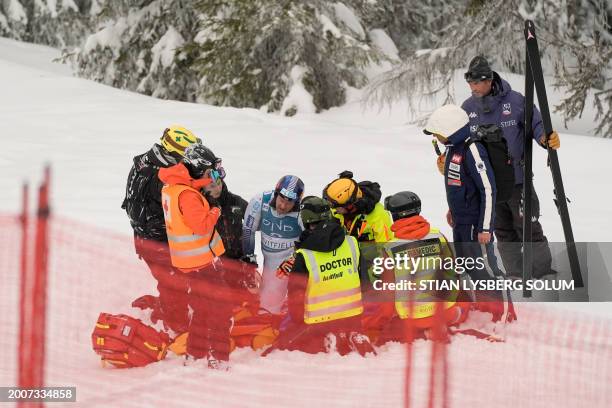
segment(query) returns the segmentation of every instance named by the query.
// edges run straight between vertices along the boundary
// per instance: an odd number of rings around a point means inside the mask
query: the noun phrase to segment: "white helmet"
[[[467,124],[469,120],[467,113],[460,107],[456,105],[450,104],[449,105],[445,105],[437,109],[432,113],[427,122],[423,131],[425,134],[438,134],[444,137],[448,138]]]

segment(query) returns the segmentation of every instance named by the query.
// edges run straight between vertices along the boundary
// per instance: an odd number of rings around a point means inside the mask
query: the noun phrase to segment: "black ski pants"
[[[497,204],[495,220],[495,234],[499,242],[498,247],[506,273],[511,276],[522,277],[522,252],[523,218],[521,202],[523,184],[515,185],[511,199],[507,202]],[[539,201],[535,191],[532,186],[532,233],[531,240],[533,244],[533,277],[539,278],[551,272],[551,254],[547,239],[544,235],[542,227],[538,220],[540,215]]]

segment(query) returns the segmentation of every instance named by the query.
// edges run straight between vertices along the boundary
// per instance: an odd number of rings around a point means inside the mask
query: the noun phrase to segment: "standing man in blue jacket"
[[[515,177],[515,187],[510,201],[496,204],[495,233],[499,241],[498,247],[508,276],[522,277],[522,258],[521,245],[523,233],[522,195],[523,185],[524,113],[525,102],[522,94],[511,89],[509,83],[501,78],[498,73],[492,70],[487,60],[482,56],[476,56],[470,63],[465,77],[473,94],[461,106],[469,116],[470,132],[474,134],[478,125],[487,124],[494,124],[502,129],[513,162]],[[539,220],[539,203],[536,193],[532,189],[532,207],[533,211],[532,222],[533,262],[533,276],[537,279],[554,272],[551,268],[551,252]],[[554,130],[548,138],[544,133],[540,112],[534,106],[532,125],[534,139],[543,147],[547,145],[555,150],[561,146],[558,134]]]
[[[443,172],[448,205],[447,220],[453,231],[453,240],[457,257],[474,260],[474,267],[466,269],[472,280],[491,280],[501,275],[492,244],[494,228],[496,188],[493,169],[490,163],[486,148],[480,143],[470,141],[469,118],[465,111],[455,105],[445,105],[433,112],[424,129],[424,133],[434,135],[446,148]],[[499,292],[477,292],[476,300],[480,301],[480,309],[493,313],[493,320],[513,320],[514,316],[504,316],[506,303],[499,302],[503,294]]]

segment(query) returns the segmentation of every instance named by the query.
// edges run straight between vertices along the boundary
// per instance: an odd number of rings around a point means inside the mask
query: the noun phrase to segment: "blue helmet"
[[[298,177],[293,175],[285,175],[278,181],[275,188],[274,193],[275,199],[279,194],[285,198],[295,202],[298,206],[304,192],[304,184],[302,180]]]

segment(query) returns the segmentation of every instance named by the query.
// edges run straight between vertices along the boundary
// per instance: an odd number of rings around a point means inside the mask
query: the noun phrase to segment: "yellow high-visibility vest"
[[[324,252],[314,251],[306,249],[300,249],[295,252],[302,254],[309,273],[304,306],[304,322],[308,324],[316,324],[359,315],[363,313],[362,298],[358,266],[359,258],[359,249],[355,238],[346,235],[343,244],[334,251]]]
[[[438,264],[443,264],[443,257],[453,256],[446,240],[439,230],[431,228],[428,235],[419,240],[413,240],[395,239],[385,245],[385,253],[390,257],[406,254],[410,257],[418,256],[423,259],[416,271],[394,268],[395,282],[399,283],[407,280],[415,282],[417,289],[420,281],[425,280],[434,280],[439,277],[437,270],[434,266]],[[430,291],[416,290],[395,290],[395,308],[399,317],[403,319],[420,319],[429,317],[434,315],[436,302],[442,301]],[[451,291],[444,303],[445,310],[453,306],[456,302],[458,291]],[[456,278],[453,271],[442,271],[442,277],[451,279]],[[410,309],[412,302],[412,311]]]
[[[185,224],[179,207],[178,198],[181,192],[188,190],[193,191],[201,195],[196,189],[186,185],[177,184],[175,185],[165,185],[162,189],[162,202],[172,265],[186,272],[189,272],[208,265],[213,262],[214,258],[223,254],[225,251],[222,240],[216,229],[212,229],[209,234],[201,235],[197,234]],[[205,200],[203,196],[201,200]]]
[[[357,238],[361,241],[390,242],[395,236],[391,228],[393,221],[391,214],[384,207],[379,201],[370,213],[357,215],[352,221],[349,227],[345,226],[344,215],[332,210],[333,216],[338,219],[341,225],[346,229],[348,234]],[[362,222],[358,225],[360,219]]]

